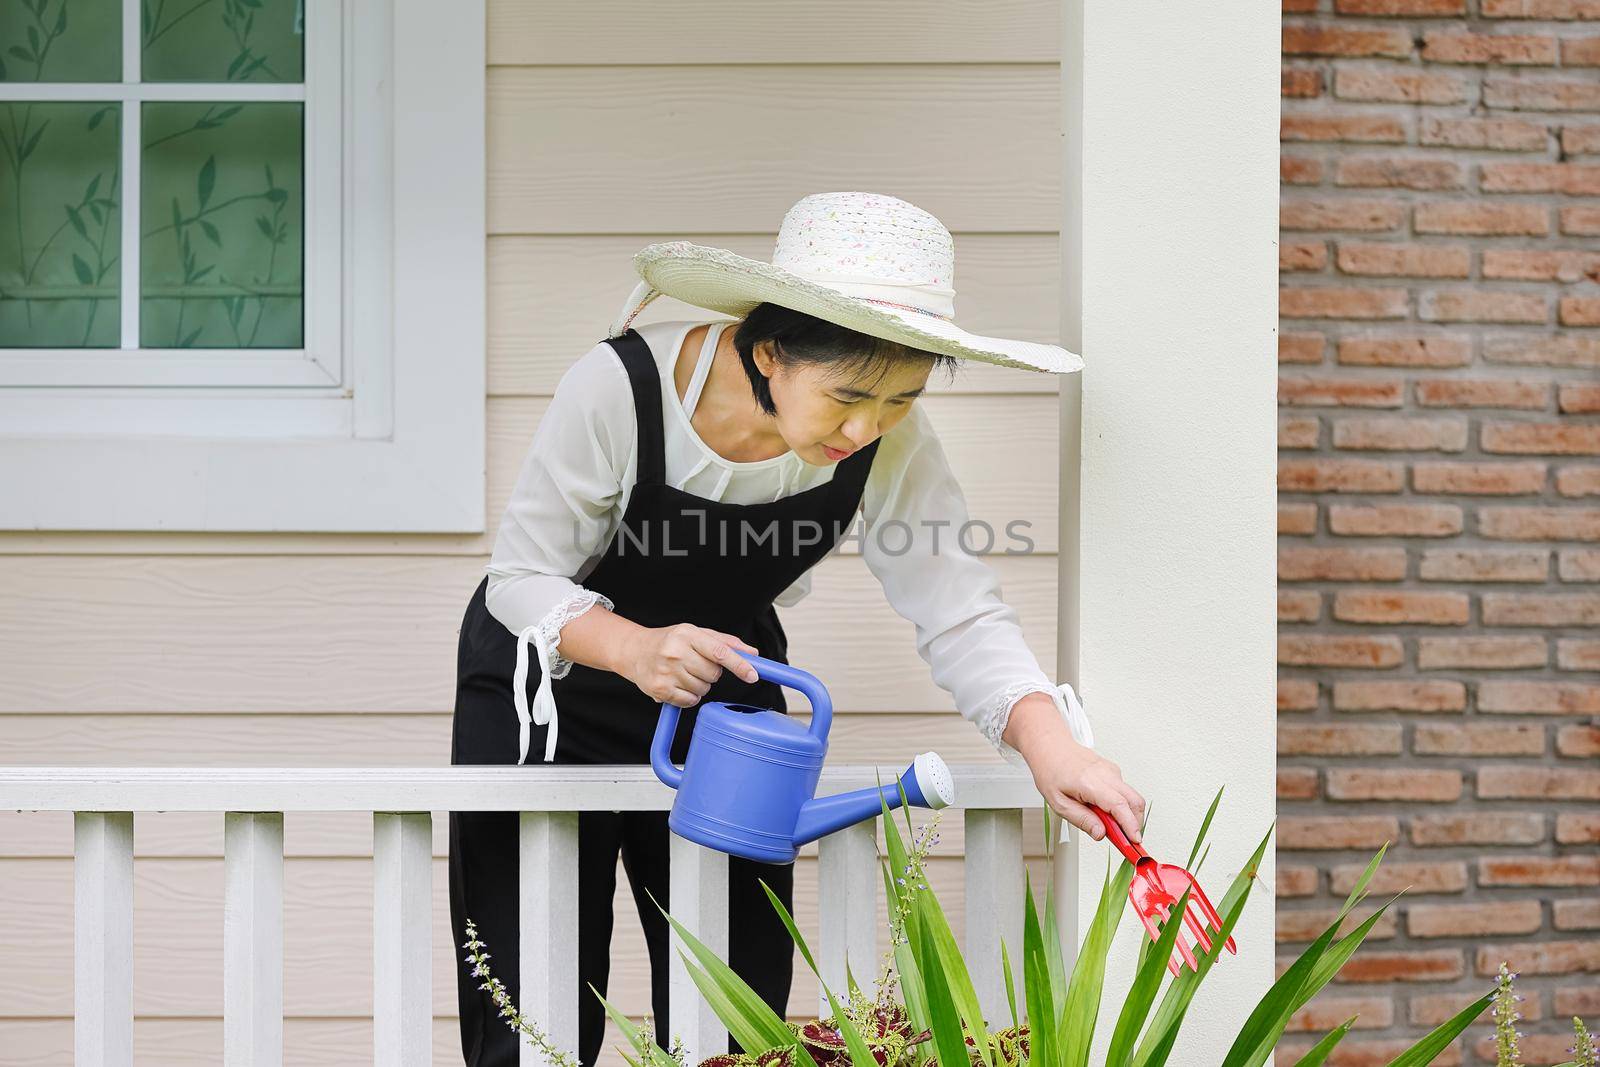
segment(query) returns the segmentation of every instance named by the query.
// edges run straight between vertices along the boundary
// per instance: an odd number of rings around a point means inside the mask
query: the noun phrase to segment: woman
[[[786,662],[787,641],[773,605],[792,605],[809,591],[809,571],[863,514],[862,555],[896,610],[916,624],[918,648],[936,680],[1009,762],[1028,767],[1051,808],[1098,839],[1104,828],[1083,803],[1102,806],[1137,841],[1145,801],[1091,747],[1071,685],[1052,683],[1039,668],[989,566],[958,543],[967,509],[932,427],[916,403],[935,365],[949,371],[962,357],[1060,374],[1081,370],[1082,360],[1059,347],[973,335],[953,325],[953,242],[937,218],[894,197],[845,191],[804,197],[784,217],[771,264],[679,241],[648,246],[633,261],[642,278],[610,335],[566,371],[540,424],[504,516],[486,575],[468,604],[460,639],[451,764],[525,763],[531,751],[557,763],[647,763],[661,702],[684,708],[671,752],[681,763],[702,700],[739,701],[787,711],[783,690],[758,678],[735,649]],[[616,862],[619,849],[649,946],[656,1039],[670,1047],[667,925],[646,890],[670,910],[666,812],[582,812],[579,818],[580,1060],[596,1062],[606,1019],[588,984],[606,991]],[[470,916],[497,959],[495,971],[515,999],[518,991],[517,814],[492,812],[450,814],[450,894],[457,942]],[[729,857],[730,964],[781,1017],[792,980],[793,943],[756,879],[792,907],[792,866]],[[463,962],[457,969],[463,1045],[468,1067],[515,1067],[519,1042]],[[670,322],[629,329],[638,311],[660,292],[739,320]]]

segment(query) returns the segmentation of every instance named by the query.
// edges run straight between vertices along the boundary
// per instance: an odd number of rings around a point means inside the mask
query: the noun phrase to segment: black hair
[[[767,377],[758,369],[753,357],[754,348],[764,341],[772,341],[774,358],[782,365],[811,364],[829,365],[857,373],[860,384],[878,381],[897,363],[909,359],[929,359],[953,376],[959,361],[955,356],[921,350],[893,341],[868,335],[780,305],[763,302],[746,314],[734,331],[734,343],[758,403],[768,415],[777,414]]]

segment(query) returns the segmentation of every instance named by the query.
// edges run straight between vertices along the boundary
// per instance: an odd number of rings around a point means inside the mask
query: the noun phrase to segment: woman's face
[[[858,371],[817,364],[779,365],[771,356],[769,341],[755,347],[752,354],[759,370],[767,377],[774,404],[778,431],[794,452],[807,462],[819,466],[834,464],[883,435],[910,412],[912,403],[923,392],[934,361],[930,359],[899,359],[880,375],[864,376]]]

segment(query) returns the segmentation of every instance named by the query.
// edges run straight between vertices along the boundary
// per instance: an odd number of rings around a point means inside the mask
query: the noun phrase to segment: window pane
[[[142,104],[144,134],[141,202],[141,347],[294,348],[303,347],[303,105],[298,102],[223,103],[154,102]]]
[[[122,79],[121,28],[121,0],[56,0],[8,0],[0,5],[0,81],[55,82],[116,82]]]
[[[296,83],[303,81],[303,0],[223,0],[219,3],[184,0],[143,0],[143,80],[169,82],[247,82]]]
[[[102,102],[13,102],[0,105],[0,294],[0,347],[117,347],[120,342],[119,265],[120,245],[119,104]]]

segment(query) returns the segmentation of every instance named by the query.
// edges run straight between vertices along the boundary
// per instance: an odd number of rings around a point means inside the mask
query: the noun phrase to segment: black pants
[[[669,888],[669,834],[666,811],[586,811],[579,814],[579,962],[579,1058],[584,1067],[594,1067],[601,1050],[607,1018],[589,983],[615,1002],[607,988],[617,858],[620,853],[642,925],[650,960],[652,1008],[658,1044],[669,1049],[673,1040],[667,1000],[669,961],[678,950],[677,939],[645,889],[672,912]],[[466,920],[471,918],[490,958],[487,965],[519,1007],[519,815],[515,812],[453,812],[449,814],[449,888],[463,1051],[467,1067],[517,1067],[519,1045],[529,1039],[506,1024],[465,958]],[[729,856],[729,964],[781,1018],[785,1014],[791,986],[795,945],[757,880],[763,880],[793,913],[793,864],[770,864]],[[509,694],[496,686],[466,684],[458,687],[452,742],[451,764],[516,764],[517,719]],[[545,728],[535,725],[530,754],[542,756]],[[648,762],[648,753],[620,755],[617,762]],[[730,1037],[730,1051],[745,1051]],[[529,774],[539,773],[530,757]]]

